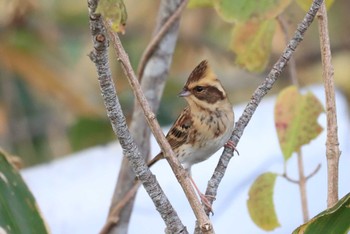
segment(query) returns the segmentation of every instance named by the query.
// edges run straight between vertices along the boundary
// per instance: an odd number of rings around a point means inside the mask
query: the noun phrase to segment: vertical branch
[[[326,8],[324,3],[323,3],[317,16],[318,18],[319,31],[323,73],[323,77],[325,89],[326,105],[327,127],[326,153],[327,161],[328,190],[327,206],[330,207],[334,205],[338,200],[338,170],[340,154],[338,136],[338,131],[336,109],[335,95],[334,86],[334,72],[333,67],[331,63],[331,56],[330,43],[328,29],[328,24],[327,13]]]
[[[139,81],[142,79],[141,87],[153,112],[157,112],[167,76],[178,35],[181,12],[177,14],[177,18],[172,16],[178,11],[179,5],[183,5],[180,0],[161,0],[159,9],[156,28],[154,34],[157,39],[155,43],[153,38],[150,44],[152,44],[152,53],[148,53],[147,60],[143,62],[143,66],[147,68],[142,75],[144,77],[138,77]],[[150,153],[150,130],[147,124],[142,110],[135,99],[134,110],[130,126],[130,131],[144,158],[148,158]],[[118,179],[112,199],[109,216],[113,216],[112,212],[118,204],[125,196],[133,185],[135,175],[130,169],[128,160],[124,157],[118,177]],[[117,225],[113,227],[112,233],[127,233],[130,218],[134,202],[132,198],[122,210],[120,215],[120,219]],[[170,24],[168,23],[171,18],[173,19]],[[157,36],[160,32],[162,36]]]
[[[118,138],[123,150],[124,155],[128,158],[131,166],[135,173],[139,178],[167,226],[167,231],[174,233],[187,233],[186,227],[181,222],[176,212],[173,208],[162,190],[155,177],[150,171],[136,145],[133,140],[127,127],[126,121],[121,109],[112,78],[108,57],[108,46],[109,42],[107,38],[107,34],[102,22],[101,15],[95,13],[98,0],[88,0],[89,18],[90,28],[93,40],[94,49],[89,55],[91,60],[95,63],[97,71],[99,84],[106,109],[113,129]],[[104,230],[108,232],[108,229],[113,225],[113,221],[109,227]]]

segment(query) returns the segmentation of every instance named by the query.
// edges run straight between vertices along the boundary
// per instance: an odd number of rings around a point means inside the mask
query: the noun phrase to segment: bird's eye
[[[196,86],[195,89],[196,92],[201,92],[205,89],[201,86]]]

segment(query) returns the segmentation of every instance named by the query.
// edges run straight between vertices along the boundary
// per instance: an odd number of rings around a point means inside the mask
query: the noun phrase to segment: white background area
[[[81,234],[98,233],[105,222],[115,185],[122,158],[122,151],[119,143],[112,143],[107,145],[85,150],[65,158],[21,171],[22,175],[36,198],[38,204],[53,234]],[[263,100],[247,127],[237,147],[240,156],[235,155],[231,160],[223,180],[219,187],[217,198],[213,205],[214,214],[211,218],[216,233],[220,234],[231,233],[233,229],[237,233],[290,233],[302,223],[302,215],[299,189],[297,185],[289,182],[281,177],[277,178],[274,196],[275,207],[281,227],[271,232],[266,232],[258,228],[250,219],[247,208],[248,189],[260,173],[269,172],[283,173],[283,157],[280,149],[274,124],[274,110],[275,96]],[[320,136],[309,144],[302,147],[303,157],[306,175],[312,172],[318,164],[322,165],[320,171],[307,182],[307,196],[310,218],[314,216],[325,209],[327,205],[327,169],[325,152],[326,132],[326,119],[325,114],[321,114],[318,122],[325,128]],[[189,232],[193,232],[195,218],[183,193],[166,161],[162,160],[152,168],[163,189]],[[349,117],[345,98],[338,91],[337,96],[338,131],[341,153],[339,176],[339,194],[340,198],[350,192],[350,138]],[[144,189],[140,187],[130,224],[129,233],[136,234],[164,233],[165,225]],[[220,150],[206,162],[192,166],[192,175],[200,189],[204,192],[208,181],[212,174],[222,151]],[[296,154],[287,163],[288,175],[294,179],[298,178]],[[318,86],[306,89],[312,91],[325,104],[323,88]],[[237,120],[241,114],[246,104],[234,107]],[[160,151],[156,141],[152,138],[152,151],[155,156]]]

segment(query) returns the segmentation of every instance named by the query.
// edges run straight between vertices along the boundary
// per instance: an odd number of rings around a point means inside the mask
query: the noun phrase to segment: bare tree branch
[[[148,68],[144,71],[142,80],[141,87],[153,112],[157,112],[172,58],[178,35],[180,18],[176,16],[176,20],[171,20],[172,24],[166,26],[165,34],[157,40],[158,43],[145,65]],[[150,152],[150,130],[147,124],[142,110],[135,99],[134,109],[130,126],[130,131],[141,153],[148,159]],[[133,186],[135,176],[129,166],[129,162],[125,156],[123,159],[121,168],[119,172],[117,184],[113,196],[109,215],[112,216],[115,207],[119,207],[118,203],[124,200],[124,196],[128,193],[129,189]],[[181,0],[161,0],[154,35],[158,35],[164,26],[174,14],[177,14],[179,6],[181,6]],[[114,226],[110,232],[115,234],[128,233],[129,222],[134,202],[134,196],[121,211],[118,224]]]
[[[330,43],[328,29],[328,24],[327,13],[326,8],[324,3],[323,3],[317,16],[318,18],[320,41],[322,63],[323,73],[323,77],[325,89],[326,105],[327,127],[326,153],[327,161],[328,191],[327,206],[331,207],[337,203],[338,199],[338,178],[339,170],[338,172],[340,154],[338,136],[338,130],[336,108],[334,85],[334,70],[331,61],[331,56]]]
[[[318,164],[316,168],[315,167],[314,171],[312,171],[307,177],[306,175],[306,180],[307,180],[311,179],[315,174],[316,176],[316,173],[320,170],[321,166],[321,164]]]
[[[139,181],[136,181],[134,185],[124,196],[117,204],[118,205],[113,206],[111,211],[110,212],[107,220],[105,224],[100,232],[100,234],[105,234],[109,233],[113,231],[112,229],[119,221],[121,217],[121,214],[126,205],[130,202],[130,200],[134,198],[138,189],[141,185]]]
[[[197,219],[200,228],[203,233],[214,233],[213,227],[208,217],[205,213],[201,204],[189,179],[188,174],[183,168],[172,150],[161,129],[156,119],[155,115],[152,111],[142,91],[135,74],[131,66],[130,62],[117,34],[108,29],[118,58],[121,63],[124,72],[128,78],[135,95],[138,100],[143,111],[147,121],[157,141],[160,146],[165,158],[168,162],[172,169],[177,179],[182,187],[194,213]]]
[[[244,131],[244,130],[262,99],[268,92],[276,81],[286,66],[293,53],[299,44],[303,40],[303,36],[312,22],[323,0],[314,0],[311,7],[300,24],[299,24],[295,33],[292,39],[291,39],[283,53],[273,67],[264,81],[255,91],[252,96],[250,101],[247,105],[242,115],[236,123],[231,139],[237,147],[238,143]],[[227,167],[230,160],[233,156],[233,150],[225,147],[217,166],[211,178],[208,183],[206,194],[212,203],[216,196],[218,187],[225,173]],[[207,208],[206,211],[208,216],[210,212]]]
[[[173,233],[187,233],[186,227],[181,222],[176,212],[171,205],[158,183],[155,177],[148,168],[142,156],[132,138],[126,124],[125,118],[122,112],[116,93],[110,70],[108,56],[108,41],[105,28],[102,22],[101,15],[95,13],[98,0],[88,0],[89,18],[91,34],[92,34],[94,50],[89,54],[90,58],[96,65],[100,87],[109,119],[113,129],[118,138],[123,150],[124,155],[129,159],[131,166],[156,206],[167,227],[167,230]]]
[[[155,51],[160,42],[164,37],[167,32],[171,26],[173,26],[176,21],[178,20],[186,6],[188,2],[188,0],[183,0],[179,6],[173,14],[169,17],[165,23],[157,33],[152,39],[145,50],[140,60],[137,72],[137,76],[139,80],[140,84],[143,74],[144,70],[148,61],[151,57]]]

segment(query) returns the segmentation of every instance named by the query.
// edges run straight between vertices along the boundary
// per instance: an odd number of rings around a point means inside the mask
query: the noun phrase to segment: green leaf
[[[250,71],[256,72],[260,72],[264,70],[268,62],[271,51],[272,39],[276,26],[276,20],[272,19],[258,22],[252,21],[245,22],[236,24],[233,30],[230,48],[235,52],[237,56],[235,62],[240,66]]]
[[[307,12],[311,6],[311,5],[313,1],[314,0],[296,0],[297,4],[305,11]],[[327,10],[331,9],[330,8],[333,4],[334,0],[327,0],[326,2],[325,0]]]
[[[49,233],[41,216],[35,200],[33,196],[20,175],[12,166],[7,159],[5,153],[0,151],[0,233],[18,233],[35,234],[39,233],[42,234]]]
[[[277,174],[269,172],[261,175],[255,180],[249,191],[249,198],[247,202],[248,210],[251,218],[257,226],[267,231],[271,231],[280,226],[274,207],[273,198],[273,192],[275,183],[277,176]]]
[[[116,32],[120,32],[123,34],[125,33],[125,29],[127,18],[127,12],[123,0],[100,0],[98,4],[98,6],[96,10],[96,13],[101,13],[102,16],[110,23],[112,30]]]
[[[253,20],[261,20],[272,19],[274,18],[284,11],[285,8],[289,5],[291,0],[257,0],[259,1],[253,0],[214,0],[214,6],[218,13],[222,18],[225,21],[233,23],[248,21]]]
[[[322,132],[323,128],[318,124],[317,120],[319,116],[324,110],[322,105],[318,99],[310,92],[303,95],[300,94],[295,86],[291,86],[281,91],[277,99],[275,106],[275,124],[281,149],[283,153],[286,162],[291,156],[293,152],[299,151],[302,145],[308,144],[311,140],[315,138]]]
[[[213,5],[213,0],[190,0],[187,6],[189,8],[207,7],[212,7]]]
[[[101,144],[106,144],[106,143],[114,140],[115,136],[111,127],[110,122],[106,119],[95,118],[80,117],[76,121],[70,128],[68,131],[68,134],[73,150],[77,151],[78,150],[82,150],[89,147]]]
[[[350,229],[350,193],[349,193],[340,200],[332,207],[322,212],[316,216],[306,223],[302,225],[292,232],[294,234],[303,234],[301,233],[308,234],[320,233],[335,234],[344,234],[349,233]]]

